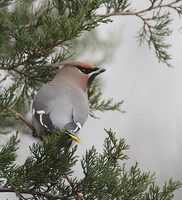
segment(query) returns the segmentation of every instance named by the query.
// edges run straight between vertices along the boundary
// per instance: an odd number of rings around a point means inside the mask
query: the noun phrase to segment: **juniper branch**
[[[13,109],[10,109],[10,110],[13,114],[15,116],[16,120],[20,120],[27,126],[32,130],[33,134],[33,136],[36,136],[37,138],[36,130],[32,123],[28,121],[25,117],[18,112]]]
[[[143,27],[139,30],[137,38],[138,38],[140,45],[145,41],[148,45],[150,49],[152,45],[153,46],[157,57],[159,61],[160,62],[164,63],[168,66],[171,67],[171,65],[169,61],[171,60],[171,55],[167,52],[168,48],[172,45],[169,44],[165,41],[168,36],[172,34],[172,30],[170,30],[169,26],[172,20],[171,13],[169,10],[172,10],[178,13],[179,17],[180,16],[182,15],[182,0],[172,0],[172,1],[168,3],[164,3],[164,0],[150,0],[150,4],[147,8],[137,11],[131,9],[125,10],[121,9],[119,10],[115,10],[115,9],[111,12],[96,15],[96,16],[108,18],[108,17],[117,16],[135,16],[140,19],[143,23]],[[148,17],[151,16],[152,14],[152,17]]]
[[[164,0],[160,1],[156,6],[155,3],[151,4],[148,8],[137,11],[133,12],[135,11],[119,11],[115,12],[115,11],[109,13],[101,14],[94,15],[94,16],[103,17],[121,16],[131,16],[133,15],[138,17],[138,16],[142,14],[146,14],[148,12],[155,11],[153,10],[164,8],[169,8],[174,9],[174,10],[179,12],[179,14],[182,14],[182,9],[181,4],[179,7],[178,3],[182,3],[182,0],[176,0],[169,3],[163,3]]]
[[[70,186],[71,186],[73,193],[74,194],[76,195],[76,200],[85,200],[83,198],[78,191],[75,190],[77,189],[75,189],[73,181],[70,179],[72,178],[70,178],[66,175],[65,177]]]
[[[22,194],[29,194],[33,196],[44,197],[46,197],[48,199],[55,199],[64,200],[68,199],[68,197],[60,195],[56,195],[51,193],[47,193],[43,191],[44,192],[30,189],[21,189],[19,192]],[[11,192],[15,193],[16,191],[12,188],[6,188],[0,187],[0,192],[6,192],[11,193]]]

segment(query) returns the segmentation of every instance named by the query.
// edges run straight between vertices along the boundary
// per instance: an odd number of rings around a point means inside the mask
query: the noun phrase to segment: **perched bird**
[[[57,74],[52,81],[48,83],[43,85],[38,91],[34,98],[33,103],[33,119],[32,121],[36,131],[37,136],[43,137],[52,132],[57,128],[66,128],[66,134],[71,138],[70,141],[74,140],[78,142],[80,141],[77,135],[78,132],[83,125],[87,119],[89,112],[89,105],[87,92],[90,85],[96,76],[105,71],[105,69],[97,68],[90,64],[85,63],[76,61],[66,61],[58,63],[59,69]]]

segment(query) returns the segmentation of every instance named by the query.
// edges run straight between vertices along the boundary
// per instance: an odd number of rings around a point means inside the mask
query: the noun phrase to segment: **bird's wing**
[[[71,122],[67,123],[64,127],[67,131],[67,134],[75,141],[79,143],[83,143],[81,141],[76,135],[81,128],[81,125],[78,121],[77,124],[74,120],[74,118]]]
[[[34,116],[37,121],[39,122],[43,129],[46,133],[49,132],[51,132],[55,129],[52,122],[50,118],[50,113],[46,113],[46,111],[44,110],[35,110],[34,112]]]
[[[33,114],[35,119],[39,122],[45,133],[48,134],[53,131],[54,131],[55,128],[50,117],[50,113],[51,111],[50,107],[47,106],[49,105],[43,104],[41,102],[41,106],[39,103],[38,107],[36,103],[36,106],[34,108],[34,114]],[[79,143],[81,143],[81,141],[76,135],[81,128],[81,125],[78,121],[77,124],[74,120],[73,114],[72,116],[72,121],[66,124],[64,127],[66,130],[66,134],[75,141]],[[42,109],[36,109],[36,107],[40,108]],[[71,145],[71,140],[70,143]],[[49,109],[49,113],[48,111]]]
[[[55,129],[52,122],[50,116],[50,114],[52,107],[53,96],[52,91],[53,91],[51,87],[50,89],[50,86],[46,85],[42,87],[37,95],[35,96],[33,104],[33,116],[36,120],[41,126],[41,127],[45,133],[51,132]],[[47,91],[48,89],[49,93]]]

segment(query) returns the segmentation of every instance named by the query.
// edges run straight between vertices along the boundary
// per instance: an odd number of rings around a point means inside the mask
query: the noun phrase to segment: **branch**
[[[105,14],[97,15],[95,16],[100,17],[107,18],[113,16],[135,16],[140,19],[143,23],[143,27],[138,31],[138,35],[137,37],[141,45],[144,41],[148,43],[149,48],[153,47],[155,51],[155,53],[159,61],[160,62],[165,63],[168,67],[172,67],[169,61],[171,60],[171,55],[167,52],[168,48],[172,45],[166,42],[166,38],[170,35],[171,35],[172,31],[170,28],[170,25],[172,21],[170,9],[176,11],[180,17],[182,14],[182,0],[173,0],[169,3],[164,3],[165,0],[150,0],[150,6],[142,10],[137,11],[130,9],[129,8],[126,12],[124,9],[116,10],[109,12]]]
[[[76,191],[72,180],[66,175],[65,177],[68,182],[72,188],[73,193],[76,194],[76,200],[84,200],[80,193],[77,191]]]
[[[182,12],[182,10],[179,11],[174,5],[181,2],[182,4],[182,0],[176,0],[172,2],[164,4],[162,4],[163,2],[163,0],[161,0],[155,7],[153,3],[150,7],[149,7],[145,9],[135,12],[131,12],[130,10],[130,12],[126,11],[126,12],[121,11],[117,12],[114,11],[114,12],[103,14],[98,14],[93,16],[101,17],[105,17],[118,16],[126,16],[130,15],[130,16],[134,15],[138,17],[138,15],[144,14],[145,13],[149,11],[152,11],[157,9],[166,8],[170,8],[175,10],[179,12]]]
[[[34,137],[38,137],[37,132],[36,134],[36,130],[32,123],[28,121],[25,117],[13,109],[10,109],[10,110],[13,114],[17,120],[20,120],[29,127],[32,131]]]
[[[21,61],[23,62],[19,62],[15,64],[14,63],[12,67],[6,67],[4,66],[9,65],[1,62],[0,65],[1,63],[0,70],[11,71],[13,71],[17,73],[22,76],[22,75],[31,79],[34,79],[38,81],[40,81],[42,80],[38,78],[34,76],[33,76],[30,74],[26,72],[20,71],[17,69],[18,67],[25,64],[25,61]],[[26,61],[28,62],[28,58]]]
[[[49,199],[49,198],[54,199],[65,200],[68,198],[66,197],[61,195],[57,195],[40,191],[38,191],[30,189],[20,189],[20,191],[18,192],[25,194],[29,194],[33,196],[41,196],[45,197]],[[16,193],[16,191],[14,189],[10,188],[0,188],[0,192],[11,192]]]
[[[37,80],[38,81],[42,81],[42,80],[36,77],[31,75],[31,74],[21,71],[18,70],[14,68],[10,69],[7,70],[9,71],[13,71],[19,74],[20,75],[22,75],[31,79]],[[3,70],[5,70],[4,68]]]

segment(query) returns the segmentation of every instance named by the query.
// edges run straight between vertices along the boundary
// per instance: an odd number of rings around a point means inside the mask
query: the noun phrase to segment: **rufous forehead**
[[[82,67],[90,69],[94,68],[95,67],[91,64],[87,63],[79,63],[79,66]]]
[[[72,66],[78,66],[90,69],[93,69],[94,67],[92,64],[78,61],[64,61],[59,63],[59,68],[63,68],[65,66],[69,66],[67,65]]]

